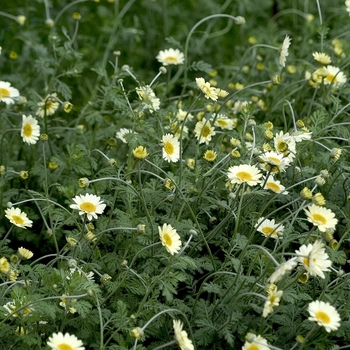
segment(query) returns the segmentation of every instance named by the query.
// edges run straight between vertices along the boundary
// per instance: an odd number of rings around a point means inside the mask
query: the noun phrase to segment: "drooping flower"
[[[18,253],[21,258],[26,260],[32,258],[34,254],[29,250],[25,248],[21,247],[19,248],[18,249]]]
[[[205,143],[208,145],[211,140],[212,136],[216,135],[215,128],[211,126],[210,122],[204,118],[203,119],[197,122],[195,128],[194,133],[195,131],[195,136],[199,141],[200,145],[201,143]]]
[[[132,151],[135,158],[142,160],[146,158],[149,155],[147,151],[146,147],[140,145],[140,146],[137,147]]]
[[[5,210],[5,215],[10,221],[10,222],[16,226],[23,228],[29,227],[33,227],[32,226],[33,221],[29,220],[26,213],[22,212],[19,208],[15,208],[10,208]]]
[[[82,341],[78,339],[75,335],[70,335],[69,333],[65,333],[64,335],[60,332],[58,333],[53,333],[51,337],[48,338],[47,345],[53,350],[85,350],[85,348]]]
[[[286,58],[289,54],[288,50],[291,43],[291,39],[287,34],[283,42],[281,48],[280,46],[279,57],[279,62],[282,67],[285,67]]]
[[[216,118],[215,122],[215,126],[217,126],[221,128],[221,129],[232,130],[234,126],[234,120],[229,118],[222,114],[219,114]]]
[[[160,101],[156,96],[152,88],[147,85],[145,86],[141,86],[137,88],[136,87],[136,91],[140,100],[142,101],[144,108],[150,110],[150,112],[151,112],[159,110],[160,106]]]
[[[229,167],[227,175],[229,180],[232,184],[238,184],[247,183],[247,185],[251,186],[255,186],[261,182],[260,179],[262,175],[257,167],[253,165],[243,164],[241,164],[241,165]]]
[[[7,105],[12,104],[16,101],[14,100],[19,97],[19,91],[11,86],[11,83],[3,81],[0,81],[0,101],[5,102]]]
[[[315,60],[323,65],[327,65],[331,63],[331,59],[330,56],[322,52],[315,52],[312,54]]]
[[[76,203],[70,205],[70,208],[73,209],[79,210],[79,215],[82,215],[87,214],[87,218],[90,222],[93,218],[97,219],[97,214],[102,214],[106,206],[107,205],[102,202],[100,197],[92,194],[86,193],[88,194],[82,195],[78,195],[73,198],[73,201]]]
[[[280,238],[283,234],[284,229],[284,225],[276,224],[274,219],[270,220],[263,217],[261,217],[258,221],[255,226],[256,230],[260,232],[266,237],[270,237],[276,239]]]
[[[169,162],[176,162],[179,160],[180,154],[180,145],[179,141],[177,137],[170,134],[167,134],[162,137],[162,141],[163,149],[162,151],[163,159]]]
[[[29,116],[23,115],[22,116],[22,121],[21,136],[23,139],[23,141],[29,144],[36,144],[39,139],[40,135],[40,126],[38,125],[38,121],[30,115]]]
[[[328,255],[325,251],[324,245],[321,241],[317,241],[313,244],[303,245],[299,248],[300,249],[295,251],[298,257],[297,259],[304,267],[311,276],[318,276],[324,279],[325,277],[324,272],[328,271],[330,270],[331,262]]]
[[[36,113],[39,117],[44,118],[45,115],[50,116],[54,114],[58,108],[59,106],[59,102],[57,98],[57,94],[56,93],[52,93],[52,94],[47,95],[43,101],[41,101],[37,104],[38,106]]]
[[[7,273],[10,269],[10,264],[6,258],[5,257],[1,257],[3,258],[0,258],[0,273]]]
[[[269,282],[273,284],[279,281],[283,278],[283,276],[287,274],[296,267],[298,263],[296,257],[294,257],[284,262],[286,263],[281,264],[270,277],[269,280]]]
[[[325,232],[328,229],[335,229],[335,227],[338,221],[335,217],[335,214],[329,209],[313,204],[310,204],[304,211],[307,216],[307,220],[317,227],[321,232]]]
[[[218,93],[215,87],[212,87],[209,82],[205,82],[204,78],[196,78],[196,83],[199,88],[203,93],[205,97],[206,98],[215,101],[218,99]]]
[[[265,318],[269,314],[273,312],[273,310],[274,306],[278,306],[282,295],[283,293],[283,291],[278,291],[277,287],[275,285],[273,289],[268,291],[268,295],[265,302],[262,316]]]
[[[247,339],[242,348],[242,350],[270,350],[270,348],[268,346],[267,340],[259,335],[251,334],[250,332],[249,337],[246,337],[246,340]]]
[[[310,315],[309,320],[317,322],[319,326],[323,326],[327,332],[335,331],[340,327],[340,323],[341,319],[339,314],[337,310],[330,304],[326,302],[316,300],[310,303],[308,307],[308,311]]]
[[[175,228],[168,224],[163,224],[163,227],[159,226],[158,229],[160,237],[160,239],[162,244],[171,255],[173,255],[179,251],[182,243],[181,242],[180,237]]]
[[[184,55],[180,50],[171,48],[169,49],[161,50],[156,57],[156,58],[163,66],[172,65],[176,65],[183,64],[184,62]]]
[[[191,341],[188,337],[187,332],[182,329],[183,325],[181,321],[177,320],[173,320],[173,325],[175,336],[175,340],[177,344],[180,348],[182,350],[194,350],[194,346]]]
[[[337,67],[331,65],[327,65],[329,66],[326,66],[327,75],[324,77],[323,81],[325,85],[333,84],[333,86],[338,87],[346,83],[347,78],[346,77],[344,73]]]
[[[283,195],[287,195],[289,191],[285,191],[285,187],[281,184],[279,180],[275,180],[273,176],[271,175],[269,175],[265,182],[265,184],[264,189],[268,189],[272,191],[273,192],[278,193]]]

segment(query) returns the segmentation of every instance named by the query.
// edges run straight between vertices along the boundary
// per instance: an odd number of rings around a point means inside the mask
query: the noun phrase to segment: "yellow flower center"
[[[312,213],[312,218],[315,223],[324,225],[328,222],[327,221],[322,215],[315,213],[313,215]]]
[[[268,160],[274,163],[275,164],[280,164],[281,162],[281,160],[275,157],[268,157]]]
[[[309,260],[306,256],[303,260],[304,266],[305,264],[308,268],[309,266]]]
[[[278,152],[284,152],[288,150],[288,144],[283,140],[279,140],[277,144],[277,147],[276,148]]]
[[[259,346],[255,344],[251,344],[247,349],[248,350],[260,350],[260,347]]]
[[[324,78],[330,83],[336,83],[337,81],[337,77],[331,74],[329,74]]]
[[[83,202],[85,203],[80,204],[80,209],[88,213],[94,212],[96,211],[96,207],[93,203],[87,202]]]
[[[68,344],[60,343],[62,344],[58,344],[57,347],[59,350],[73,350],[72,346],[71,346]]]
[[[276,299],[276,296],[275,295],[272,295],[268,298],[270,303],[271,304],[273,305]]]
[[[241,181],[248,181],[252,180],[252,177],[250,173],[244,171],[240,171],[242,172],[239,172],[236,174],[238,178],[239,177]]]
[[[263,233],[267,236],[271,234],[274,230],[274,228],[272,227],[263,227],[262,230]]]
[[[218,121],[217,119],[217,123],[219,126],[225,128],[223,127],[227,127],[228,124],[226,120],[219,119]]]
[[[12,218],[15,222],[16,224],[23,225],[24,223],[24,221],[20,216],[14,215],[13,214]]]
[[[23,133],[26,137],[30,137],[32,134],[32,126],[30,124],[26,124],[23,128]]]
[[[207,125],[205,125],[203,129],[202,135],[203,137],[207,137],[210,133],[210,127]]]
[[[330,317],[326,313],[322,311],[319,311],[315,313],[316,318],[323,323],[326,324],[330,323],[331,321]]]
[[[171,246],[172,244],[172,240],[170,235],[166,233],[163,235],[163,239],[164,241],[166,246]]]
[[[167,56],[164,60],[165,62],[169,62],[176,63],[178,62],[178,59],[176,57],[172,56]]]
[[[8,90],[4,88],[0,88],[0,98],[5,97],[9,97],[10,95],[10,94],[9,90]]]
[[[275,183],[271,182],[267,182],[269,183],[266,183],[266,186],[273,191],[276,192],[280,191],[280,187]]]
[[[169,141],[165,143],[164,148],[165,152],[170,155],[172,155],[174,152],[174,148],[171,142],[170,143]]]

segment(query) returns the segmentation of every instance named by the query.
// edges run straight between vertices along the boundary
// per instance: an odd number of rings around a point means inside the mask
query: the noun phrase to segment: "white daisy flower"
[[[134,132],[130,129],[125,128],[121,128],[116,134],[116,138],[121,140],[124,143],[128,143],[127,137],[126,139],[125,137],[126,135],[131,134],[137,135],[139,133]]]
[[[38,121],[30,115],[28,116],[22,115],[22,121],[21,136],[23,139],[23,141],[29,144],[36,144],[39,139],[40,135],[40,126],[38,125]]]
[[[156,58],[163,66],[172,65],[176,65],[183,64],[184,62],[184,55],[180,50],[171,48],[169,49],[159,51],[158,56],[157,54]]]
[[[211,126],[210,122],[204,118],[196,123],[194,133],[195,131],[195,136],[199,141],[200,145],[201,143],[205,143],[208,145],[211,140],[212,136],[216,135],[215,128]]]
[[[300,142],[304,140],[310,140],[311,138],[312,132],[305,131],[301,130],[302,131],[295,131],[290,134],[290,137],[293,138],[296,143]]]
[[[340,327],[340,323],[341,319],[339,314],[337,310],[330,304],[326,302],[316,300],[310,303],[308,307],[308,311],[310,315],[309,320],[317,322],[319,326],[323,326],[327,332],[335,331]]]
[[[285,187],[281,184],[279,180],[275,180],[273,176],[271,175],[269,175],[265,182],[264,189],[267,189],[273,192],[278,193],[283,195],[287,195],[289,191],[285,191]]]
[[[180,348],[182,350],[194,350],[194,347],[191,340],[189,339],[186,331],[182,330],[183,326],[182,322],[178,320],[173,320],[173,325],[175,336],[175,340],[177,344]]]
[[[286,169],[290,164],[290,159],[284,157],[284,154],[271,151],[270,152],[266,152],[259,156],[259,159],[265,164],[261,164],[261,168],[264,170],[273,172],[274,173],[279,171],[280,172],[284,172]]]
[[[317,241],[313,244],[309,244],[308,246],[302,245],[299,249],[295,251],[298,257],[297,259],[304,267],[311,276],[318,276],[324,279],[325,278],[324,271],[330,271],[331,262],[328,255],[325,251],[324,245],[321,241]]]
[[[283,42],[281,48],[280,46],[279,57],[279,62],[282,67],[285,67],[286,58],[289,54],[288,50],[291,43],[291,39],[287,34]]]
[[[257,335],[249,334],[249,338],[244,344],[242,348],[242,350],[270,350],[270,348],[268,346],[267,340],[259,335]]]
[[[176,116],[179,121],[181,122],[185,120],[186,117],[186,122],[191,120],[195,117],[190,113],[188,113],[188,112],[181,109],[179,109]]]
[[[327,66],[326,67],[327,74],[324,78],[323,82],[327,85],[332,84],[337,87],[342,85],[346,83],[347,79],[345,75],[339,68],[334,66],[329,65]]]
[[[269,314],[273,312],[273,310],[274,306],[278,306],[282,295],[283,293],[283,291],[278,291],[276,286],[276,288],[273,291],[269,292],[266,300],[264,305],[263,314],[262,316],[265,318]]]
[[[176,162],[179,160],[180,154],[180,144],[178,138],[170,134],[167,134],[162,137],[163,152],[162,150],[163,159],[169,162]]]
[[[14,100],[19,97],[19,91],[11,86],[11,83],[3,81],[0,81],[0,101],[5,102],[7,105],[12,104],[16,101]]]
[[[5,210],[5,215],[9,220],[10,222],[16,226],[23,228],[29,227],[33,227],[32,226],[33,221],[29,220],[26,213],[22,212],[19,208],[15,208],[13,207]]]
[[[330,56],[322,52],[315,52],[312,54],[315,60],[323,65],[327,65],[331,63],[331,59]]]
[[[255,186],[261,182],[260,177],[261,179],[262,175],[257,167],[255,166],[250,165],[246,164],[241,164],[243,165],[233,166],[229,167],[227,175],[229,180],[232,184],[238,184],[247,183],[247,185],[251,186]]]
[[[281,238],[283,234],[284,229],[284,225],[276,224],[274,219],[270,220],[263,217],[261,217],[258,221],[255,226],[256,230],[260,232],[266,237],[270,237],[276,239]]]
[[[54,114],[58,108],[59,106],[59,102],[57,98],[57,94],[56,93],[52,93],[52,94],[47,95],[44,100],[38,103],[38,108],[35,114],[42,118],[46,115],[46,116],[50,116]]]
[[[219,114],[216,118],[215,122],[215,126],[217,126],[221,128],[221,129],[232,130],[234,126],[234,121],[231,119],[227,117],[223,114]]]
[[[85,350],[85,348],[82,341],[78,339],[75,335],[70,335],[69,333],[65,333],[64,335],[60,332],[58,333],[53,333],[51,337],[48,338],[47,345],[53,350]]]
[[[293,257],[284,263],[280,265],[270,277],[269,280],[269,282],[273,284],[279,281],[283,278],[283,276],[289,273],[296,267],[298,263],[297,261],[297,257]]]
[[[173,255],[179,251],[182,243],[181,242],[180,237],[177,232],[172,226],[167,224],[163,224],[163,227],[158,227],[160,238],[162,244],[171,255]]]
[[[314,204],[310,204],[304,211],[307,217],[307,220],[317,227],[321,232],[325,232],[328,229],[335,229],[335,227],[338,221],[335,217],[335,214],[329,209]]]
[[[160,109],[160,101],[156,96],[152,88],[147,85],[145,86],[141,86],[137,88],[136,89],[139,99],[143,102],[144,108],[150,110],[151,112],[156,111]]]
[[[87,194],[83,195],[78,195],[73,198],[73,201],[76,203],[70,205],[70,208],[79,210],[79,215],[82,215],[87,214],[87,218],[90,222],[93,218],[97,219],[97,214],[102,214],[106,206],[107,205],[102,202],[100,197],[92,194]]]
[[[209,82],[205,82],[204,78],[196,78],[196,83],[199,88],[203,93],[205,97],[206,98],[215,101],[218,99],[218,93],[215,87],[211,87],[210,83]]]

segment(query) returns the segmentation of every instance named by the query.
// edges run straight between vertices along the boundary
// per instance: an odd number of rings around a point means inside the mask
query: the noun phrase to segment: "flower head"
[[[146,148],[143,146],[139,146],[132,151],[135,158],[142,160],[146,158],[149,155]]]
[[[34,254],[29,250],[25,248],[21,247],[19,248],[18,249],[18,253],[21,258],[26,260],[32,258]]]
[[[19,97],[19,91],[11,86],[11,83],[3,81],[0,81],[0,101],[5,102],[7,105],[12,104],[15,102],[14,100]]]
[[[169,48],[171,49],[161,50],[156,57],[156,58],[163,66],[172,65],[176,65],[183,64],[184,62],[184,54],[177,49],[175,49]]]
[[[265,182],[264,190],[265,189],[267,189],[273,192],[282,194],[283,195],[287,195],[289,191],[285,191],[285,187],[281,184],[279,180],[275,180],[273,176],[271,175],[269,175]]]
[[[347,79],[344,73],[337,67],[331,65],[327,65],[326,68],[327,75],[324,77],[323,82],[327,85],[332,84],[336,87],[343,85],[345,83]]]
[[[261,217],[258,221],[255,226],[257,230],[258,231],[262,233],[265,237],[271,237],[275,239],[279,238],[283,235],[284,227],[283,225],[277,224],[276,224],[274,219],[270,220],[263,217]]]
[[[268,295],[264,305],[263,313],[263,317],[267,317],[267,315],[273,312],[273,310],[274,306],[278,306],[279,304],[279,302],[283,293],[283,291],[278,291],[277,287],[274,288],[274,289],[268,292]]]
[[[291,43],[291,39],[287,34],[283,42],[281,48],[280,46],[279,57],[279,62],[282,67],[285,67],[286,57],[289,55],[288,50],[289,47]]]
[[[182,330],[183,326],[182,322],[178,320],[173,320],[173,325],[175,336],[175,340],[177,344],[180,348],[182,350],[194,350],[194,347],[191,340],[189,339],[186,331]]]
[[[59,104],[56,93],[52,93],[52,94],[47,95],[44,100],[39,102],[38,104],[38,108],[35,114],[42,118],[45,116],[50,116],[54,114],[58,108]]]
[[[211,162],[215,161],[216,157],[217,157],[217,153],[213,150],[207,150],[204,154],[203,158],[209,162]]]
[[[23,212],[18,208],[12,208],[14,207],[5,210],[5,215],[10,221],[10,222],[16,226],[23,228],[30,227],[32,227],[32,221],[28,219],[27,214]]]
[[[150,111],[151,112],[159,110],[160,106],[160,101],[156,96],[154,92],[150,86],[146,85],[147,86],[141,86],[137,88],[136,87],[136,91],[140,100],[141,100],[145,109],[149,109]]]
[[[314,276],[318,276],[325,279],[324,271],[329,271],[331,264],[329,257],[325,251],[324,245],[321,241],[317,241],[313,244],[309,244],[308,246],[302,245],[299,249],[295,251],[298,257],[297,259],[304,267],[310,275]]]
[[[284,158],[284,154],[271,151],[270,152],[266,152],[262,154],[259,158],[265,164],[262,164],[262,168],[266,170],[266,171],[277,172],[283,172],[290,164],[290,159],[285,157]]]
[[[247,339],[242,348],[242,350],[270,350],[269,346],[268,348],[267,340],[259,335],[256,336],[255,334],[249,334],[249,339]]]
[[[329,209],[313,204],[311,204],[305,209],[304,210],[307,216],[307,220],[317,227],[321,232],[325,232],[328,229],[335,229],[335,227],[338,221],[335,217],[335,214]]]
[[[260,183],[260,179],[262,175],[257,167],[253,165],[243,164],[241,164],[241,165],[229,167],[227,175],[229,180],[232,184],[238,184],[247,183],[247,185],[251,186],[255,186]]]
[[[199,88],[203,93],[205,97],[206,98],[215,101],[218,99],[218,93],[216,88],[211,86],[209,82],[205,82],[204,78],[196,78],[196,83]]]
[[[162,150],[163,159],[169,162],[176,162],[179,160],[180,154],[180,145],[179,141],[177,137],[170,134],[167,134],[162,137],[163,152]]]
[[[221,129],[232,130],[234,126],[234,120],[229,118],[222,114],[219,114],[216,118],[215,122],[215,126],[217,126],[221,128]]]
[[[177,232],[171,225],[167,224],[163,224],[163,227],[159,226],[158,229],[162,245],[165,246],[166,250],[172,255],[173,255],[179,251],[182,243],[181,242],[180,237]]]
[[[22,115],[22,122],[21,135],[23,139],[23,141],[29,144],[36,144],[40,136],[40,126],[38,125],[38,121],[30,115],[28,116]]]
[[[310,303],[308,307],[308,311],[310,315],[309,320],[317,322],[319,326],[323,326],[327,332],[330,332],[336,330],[340,327],[340,322],[341,320],[339,314],[335,308],[331,304],[321,301],[316,300]]]
[[[201,145],[201,143],[205,143],[208,145],[211,140],[212,136],[216,135],[215,128],[211,126],[210,122],[204,118],[203,119],[197,122],[195,128],[194,133],[195,131],[195,136]]]
[[[3,258],[0,258],[0,273],[7,273],[10,269],[10,264],[6,258],[5,257],[1,257]]]
[[[87,194],[83,195],[78,195],[73,198],[73,201],[76,203],[70,205],[70,208],[79,210],[79,215],[82,215],[87,214],[87,218],[90,222],[93,218],[97,219],[97,214],[102,214],[106,206],[107,205],[102,202],[100,197],[92,194]]]
[[[331,59],[330,56],[324,53],[320,52],[315,52],[314,51],[313,56],[315,60],[323,65],[327,65],[331,63]]]
[[[121,128],[116,134],[116,138],[120,139],[123,143],[128,143],[128,136],[126,137],[124,136],[131,134],[136,134],[138,133],[134,132],[130,129],[125,128]]]
[[[47,345],[53,350],[85,350],[85,348],[83,345],[82,341],[78,339],[75,335],[70,335],[69,333],[65,333],[64,335],[60,332],[58,333],[53,333],[51,337],[48,338]]]
[[[269,280],[270,283],[274,283],[277,282],[282,279],[282,277],[288,273],[297,266],[298,262],[296,257],[290,259],[284,263],[280,265],[270,277]]]

